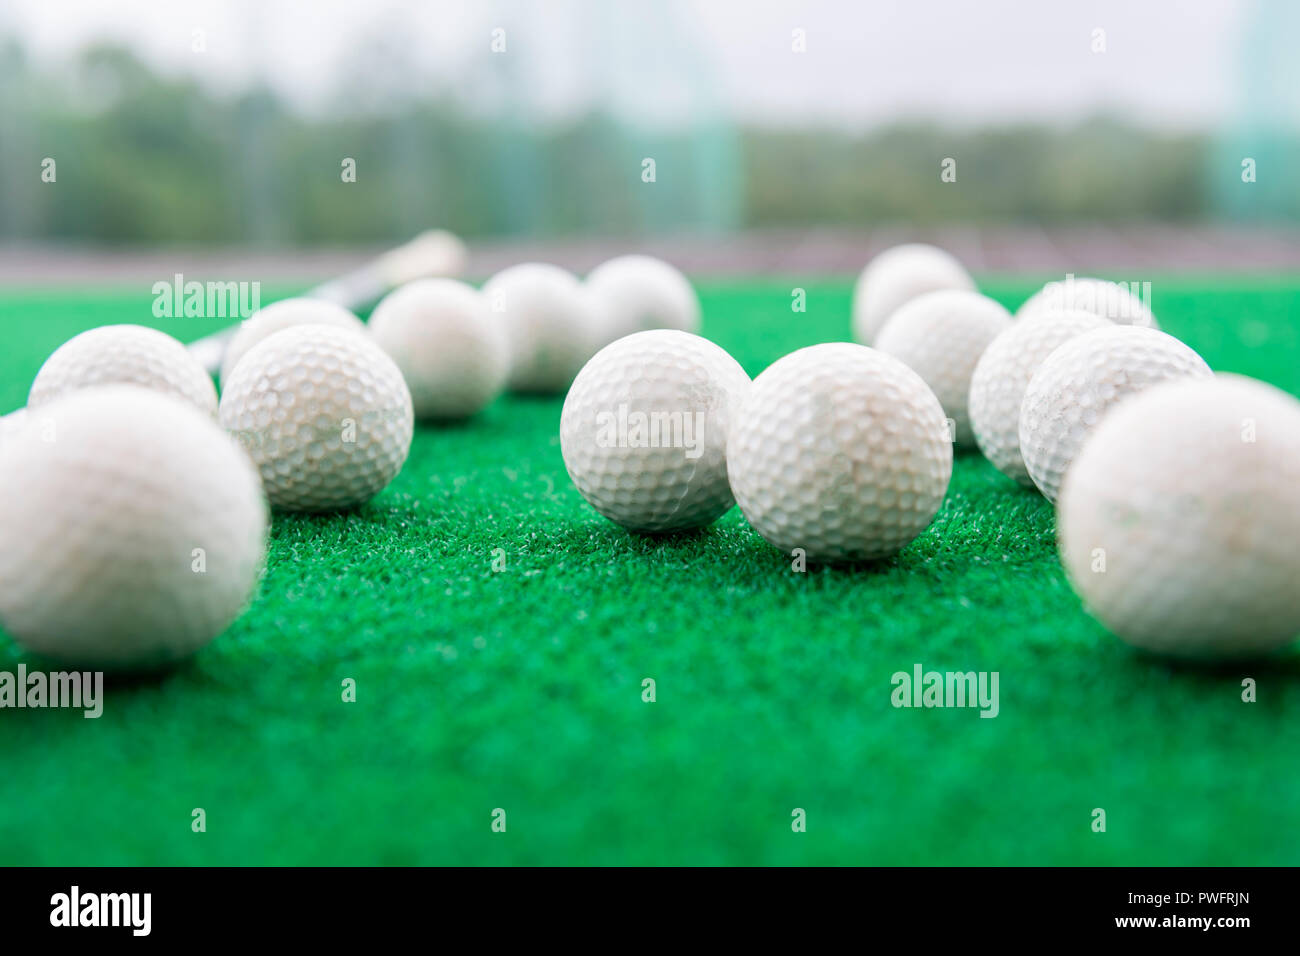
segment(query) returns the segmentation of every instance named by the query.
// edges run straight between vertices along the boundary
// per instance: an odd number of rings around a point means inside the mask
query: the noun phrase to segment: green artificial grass
[[[1176,665],[1135,652],[1083,614],[1054,553],[1052,508],[974,455],[960,455],[946,503],[932,527],[895,559],[870,566],[791,571],[788,558],[763,544],[735,510],[701,533],[661,539],[633,537],[593,513],[566,478],[556,435],[561,400],[504,398],[465,427],[419,428],[410,459],[394,486],[356,515],[276,518],[267,573],[250,612],[192,661],[161,677],[112,681],[101,720],[53,710],[0,712],[0,864],[1295,864],[1300,861],[1300,656],[1293,648],[1264,662],[1213,668]],[[1255,375],[1300,393],[1300,282],[1171,279],[1154,282],[1156,314],[1218,369]],[[708,333],[754,374],[794,347],[848,337],[849,284],[808,284],[808,312],[791,312],[791,281],[701,285]],[[6,348],[0,361],[0,409],[19,406],[44,355],[76,330],[98,324],[150,320],[148,289],[87,294],[42,290],[0,296]],[[967,710],[894,709],[890,676],[920,663],[927,669],[999,672],[1001,705],[995,720]],[[986,282],[989,292],[1013,306],[1038,282]],[[180,319],[160,326],[188,340],[216,324]],[[0,635],[0,671],[28,658]],[[1242,678],[1258,680],[1258,703],[1241,702]],[[193,808],[207,811],[207,833],[190,832]],[[357,703],[340,702],[343,679],[356,679]],[[1107,833],[1091,831],[1093,808],[1107,811]],[[791,832],[793,809],[807,811],[807,833]],[[657,702],[642,702],[643,679],[657,681]],[[494,808],[506,810],[506,833],[491,830]]]

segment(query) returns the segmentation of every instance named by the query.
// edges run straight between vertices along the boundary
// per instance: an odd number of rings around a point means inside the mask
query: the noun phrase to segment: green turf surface
[[[560,400],[502,399],[468,427],[420,429],[404,473],[376,502],[357,515],[276,520],[268,570],[253,609],[195,660],[163,678],[113,684],[101,720],[56,711],[0,710],[0,864],[546,864],[842,864],[1294,864],[1300,861],[1300,654],[1291,649],[1267,662],[1217,669],[1174,666],[1131,651],[1083,614],[1054,556],[1052,509],[974,456],[959,456],[948,500],[933,526],[897,558],[875,567],[795,572],[733,512],[705,532],[661,541],[631,537],[591,512],[565,477],[556,434]],[[1255,375],[1300,393],[1300,282],[1167,280],[1154,283],[1156,314],[1217,368]],[[790,281],[702,285],[707,331],[754,373],[796,346],[846,337],[849,285],[809,285],[807,314],[790,313]],[[149,318],[148,290],[87,295],[46,291],[0,295],[6,347],[0,360],[0,409],[19,405],[44,355],[77,329]],[[919,663],[928,669],[1000,672],[1001,714],[892,708],[890,675]],[[988,282],[991,293],[1013,305],[1037,284]],[[0,634],[0,671],[27,659]],[[185,320],[161,325],[186,339],[208,330]],[[1259,680],[1259,703],[1240,702],[1242,677]],[[357,703],[339,701],[344,678],[358,681]],[[791,833],[792,809],[807,810],[807,833]],[[193,808],[206,809],[208,832],[191,833]],[[1092,809],[1107,811],[1108,832],[1090,831]],[[507,833],[491,832],[493,808],[507,811]],[[642,702],[642,679],[657,681],[658,702]]]

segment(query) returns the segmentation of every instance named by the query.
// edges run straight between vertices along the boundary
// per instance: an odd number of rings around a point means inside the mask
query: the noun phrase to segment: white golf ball
[[[246,455],[207,415],[175,397],[130,385],[111,385],[77,391],[41,409],[43,425],[26,428],[0,449],[0,616],[7,631],[26,649],[72,664],[108,668],[150,667],[186,656],[226,629],[252,596],[264,558],[267,516],[258,475]]]
[[[223,393],[219,410],[220,422],[243,444],[259,470],[268,499],[275,508],[292,511],[320,511],[352,508],[364,504],[386,487],[399,472],[408,454],[413,432],[413,411],[410,393],[395,362],[369,338],[339,327],[299,324],[279,332],[253,347],[235,368]]]
[[[601,349],[580,371],[565,400],[560,423],[561,448],[568,473],[585,499],[602,515],[632,531],[672,532],[708,525],[735,503],[727,478],[726,450],[733,419],[751,384],[747,374],[725,350],[704,338],[678,330],[652,330],[625,336]]]
[[[1027,386],[1034,372],[1057,347],[1077,335],[1112,325],[1109,321],[1087,311],[1044,311],[1014,322],[991,342],[980,358],[972,375],[968,407],[971,429],[976,443],[986,458],[1004,474],[1027,487],[1034,487],[1020,451],[1019,430],[1020,411]]]
[[[946,414],[954,422],[956,443],[969,446],[974,441],[968,410],[971,378],[981,355],[994,338],[1012,325],[1010,313],[997,302],[976,292],[948,290],[927,293],[912,299],[895,311],[876,337],[875,348],[897,358],[916,372],[934,392]]]
[[[860,274],[853,293],[852,316],[854,339],[864,344],[873,344],[876,336],[895,310],[911,299],[928,292],[943,290],[975,291],[976,286],[968,272],[955,257],[943,250],[929,244],[909,243],[887,249],[873,258]]]
[[[1162,381],[1187,377],[1209,377],[1213,374],[1202,358],[1186,344],[1158,330],[1124,325],[1114,325],[1076,336],[1054,350],[1031,377],[1022,403],[1019,428],[1020,449],[1030,478],[1048,500],[1055,502],[1064,476],[1084,442],[1106,413],[1122,400]]]
[[[1229,657],[1263,653],[1286,644],[1300,633],[1300,401],[1266,384],[1234,375],[1161,384],[1115,408],[1084,446],[1064,482],[1057,513],[1061,556],[1071,581],[1090,611],[1118,637],[1147,650],[1182,656]]]
[[[570,385],[578,371],[595,352],[599,333],[596,315],[590,295],[574,275],[554,265],[527,263],[505,269],[490,279],[482,290],[494,315],[503,322],[511,356],[507,385],[512,391],[548,394],[561,392]]]
[[[180,342],[167,334],[144,326],[124,324],[98,327],[79,334],[62,345],[46,360],[35,378],[28,397],[28,408],[38,408],[77,389],[110,384],[133,384],[182,398],[209,415],[214,415],[217,407],[217,393],[211,378]]]
[[[625,255],[606,261],[591,272],[586,280],[586,287],[593,297],[599,326],[599,340],[602,345],[636,332],[662,328],[697,333],[700,326],[700,303],[692,285],[680,271],[663,260],[643,255]]]
[[[1022,305],[1015,315],[1019,319],[1043,311],[1078,310],[1090,312],[1119,324],[1158,328],[1158,322],[1147,304],[1127,286],[1106,280],[1086,277],[1077,278],[1071,275],[1062,280],[1049,282]]]
[[[416,418],[450,420],[467,418],[482,409],[503,390],[509,366],[509,348],[501,324],[490,311],[484,296],[470,285],[446,278],[416,280],[387,295],[376,307],[368,324],[372,339],[391,356],[401,370],[412,396]]]
[[[845,342],[806,347],[780,359],[756,378],[731,430],[727,451],[729,477],[739,507],[756,531],[772,545],[788,554],[801,548],[809,561],[844,561],[880,558],[898,552],[929,525],[942,503],[952,473],[953,451],[943,410],[926,383],[903,363],[877,350]]]
[[[240,325],[224,352],[219,378],[224,388],[236,365],[250,349],[273,334],[295,326],[307,324],[332,326],[366,334],[366,327],[357,316],[343,306],[323,299],[299,297],[278,301],[256,311]]]
[[[0,447],[19,433],[29,420],[29,414],[24,407],[0,417]]]

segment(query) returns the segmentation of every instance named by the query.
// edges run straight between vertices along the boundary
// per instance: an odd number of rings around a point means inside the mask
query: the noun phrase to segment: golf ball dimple
[[[683,274],[667,262],[646,255],[625,255],[604,262],[589,274],[585,284],[592,296],[599,329],[599,341],[603,345],[633,333],[655,329],[669,329],[697,333],[700,326],[700,304],[693,287]]]
[[[1020,413],[1025,392],[1032,375],[1053,350],[1075,336],[1111,325],[1109,321],[1089,312],[1077,311],[1043,311],[1014,322],[991,342],[979,359],[971,378],[968,407],[971,429],[976,443],[987,459],[1004,474],[1027,487],[1034,487],[1021,454],[1019,438]]]
[[[561,449],[568,472],[583,497],[602,515],[630,530],[644,532],[678,532],[708,524],[730,509],[734,501],[727,477],[726,451],[734,414],[751,385],[747,374],[725,350],[704,338],[678,330],[653,330],[625,336],[599,351],[580,371],[565,400],[560,425]]]
[[[413,433],[413,410],[410,392],[396,363],[368,337],[334,326],[296,325],[272,335],[252,348],[235,368],[222,394],[219,420],[247,450],[259,470],[268,499],[275,508],[292,511],[321,511],[354,508],[370,500],[391,482],[407,459]]]
[[[1127,285],[1096,278],[1070,276],[1062,280],[1050,282],[1017,309],[1016,318],[1021,319],[1042,312],[1069,310],[1086,311],[1119,324],[1151,328],[1159,328],[1158,322],[1147,303]]]
[[[1194,350],[1171,336],[1154,329],[1122,325],[1113,325],[1073,337],[1050,353],[1029,381],[1021,408],[1019,431],[1020,446],[1026,469],[1034,483],[1049,501],[1056,501],[1063,478],[1082,445],[1109,409],[1128,397],[1160,382],[1180,378],[1213,376],[1210,368]]]
[[[449,279],[425,279],[412,282],[391,293],[377,305],[368,324],[372,339],[391,356],[401,370],[411,393],[416,418],[450,420],[467,418],[482,409],[502,391],[509,368],[509,350],[505,334],[481,293],[467,284]]]
[[[252,596],[264,558],[267,516],[258,476],[247,456],[207,415],[175,397],[131,385],[111,385],[78,390],[41,408],[42,423],[27,427],[0,448],[0,619],[9,633],[28,650],[77,665],[113,668],[151,667],[187,656],[227,628]]]
[[[954,423],[955,437],[958,445],[971,445],[974,440],[967,408],[973,372],[983,352],[993,339],[1013,324],[1009,312],[997,302],[976,292],[946,290],[927,293],[912,299],[898,309],[879,332],[874,347],[897,358],[916,372],[934,392],[946,414]]]
[[[925,293],[942,290],[974,291],[976,286],[968,272],[954,256],[938,247],[921,243],[908,243],[889,248],[872,259],[858,277],[853,294],[852,315],[853,332],[856,342],[871,345],[886,322],[898,308],[908,301]]]
[[[537,263],[525,263],[505,269],[488,280],[482,291],[494,316],[502,323],[510,351],[510,368],[507,381],[508,388],[517,392],[552,394],[561,392],[570,385],[578,371],[595,352],[599,334],[596,313],[590,295],[574,275],[556,266]]]
[[[834,343],[803,348],[777,361],[756,378],[732,428],[727,449],[728,472],[737,503],[752,526],[768,543],[789,554],[800,548],[809,561],[826,562],[883,558],[902,549],[929,525],[941,506],[952,472],[953,452],[943,408],[925,382],[903,363],[882,352],[859,345]]]
[[[137,325],[124,324],[103,326],[83,332],[63,344],[46,360],[35,378],[28,397],[28,408],[38,408],[77,389],[110,384],[134,384],[183,399],[209,415],[216,415],[217,393],[210,376],[179,341],[159,330]]]
[[[1235,375],[1160,383],[1113,410],[1083,447],[1065,479],[1057,509],[1060,553],[1069,578],[1088,609],[1113,633],[1139,648],[1179,656],[1230,657],[1270,652],[1300,635],[1300,400],[1266,384]]]
[[[220,378],[223,388],[239,362],[250,349],[273,334],[298,325],[310,324],[334,326],[366,335],[366,325],[352,312],[340,305],[321,299],[300,297],[278,301],[256,311],[240,325],[235,335],[226,347],[222,361]]]

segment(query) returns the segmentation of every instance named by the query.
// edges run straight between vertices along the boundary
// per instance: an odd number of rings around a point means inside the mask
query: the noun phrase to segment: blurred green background
[[[305,9],[276,2],[176,5],[127,0],[111,14],[78,0],[46,5],[16,0],[8,18],[0,12],[0,238],[127,243],[234,243],[321,244],[405,237],[435,223],[468,237],[713,233],[781,227],[901,224],[1300,222],[1300,192],[1285,171],[1300,168],[1300,81],[1292,49],[1300,30],[1300,5],[1279,0],[1206,0],[1189,19],[1177,3],[1056,5],[927,3],[746,5],[668,2],[651,9],[589,2],[377,4],[362,9],[328,0]],[[79,13],[81,26],[51,40],[58,18]],[[958,160],[957,183],[940,182],[940,163]],[[340,181],[343,158],[356,160],[357,182]],[[57,162],[57,184],[40,181],[45,159]],[[642,161],[656,161],[654,189],[642,182]],[[1242,182],[1242,162],[1255,160],[1255,182]]]

